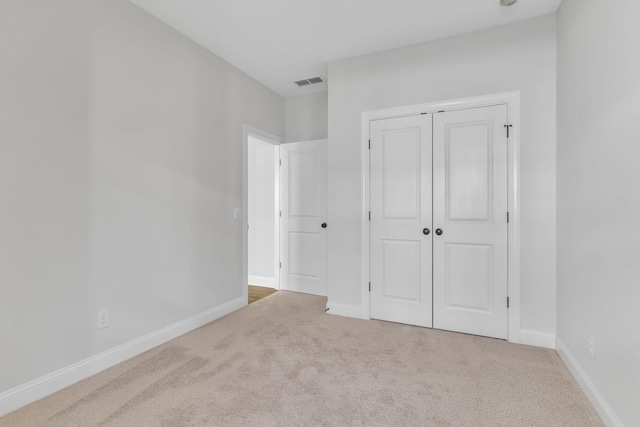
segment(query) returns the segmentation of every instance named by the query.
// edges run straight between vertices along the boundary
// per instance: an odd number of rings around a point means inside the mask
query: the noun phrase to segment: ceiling
[[[303,87],[295,86],[294,81],[316,76],[327,78],[328,63],[342,59],[419,43],[488,28],[557,11],[562,0],[520,0],[513,6],[501,7],[496,0],[208,0],[129,0],[286,98],[325,90],[326,83]]]

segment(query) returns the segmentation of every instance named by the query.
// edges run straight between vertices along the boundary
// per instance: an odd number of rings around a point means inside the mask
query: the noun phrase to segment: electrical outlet
[[[589,335],[588,338],[588,352],[590,357],[595,360],[595,339],[593,336]]]
[[[97,329],[101,329],[105,328],[109,326],[109,310],[105,310],[103,311],[98,312]]]

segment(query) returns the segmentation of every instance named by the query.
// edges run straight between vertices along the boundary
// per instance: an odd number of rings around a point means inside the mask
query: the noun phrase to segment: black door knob
[[[425,235],[429,235],[430,233],[430,232],[429,228],[424,228],[423,230],[423,234]]]
[[[320,226],[323,228],[327,228],[327,223],[324,223]]]
[[[443,230],[439,228],[437,229],[436,229],[435,233],[439,236],[443,234]]]

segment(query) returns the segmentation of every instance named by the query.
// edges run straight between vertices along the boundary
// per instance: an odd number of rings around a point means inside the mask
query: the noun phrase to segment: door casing
[[[508,234],[508,291],[509,301],[508,324],[508,342],[521,343],[520,324],[520,211],[519,189],[520,149],[520,92],[511,92],[401,107],[364,112],[361,116],[361,236],[361,284],[362,318],[371,318],[369,283],[370,279],[370,224],[369,220],[370,202],[370,161],[369,156],[370,122],[374,120],[411,116],[426,113],[432,113],[507,104],[509,129],[508,154],[508,209],[509,213]]]

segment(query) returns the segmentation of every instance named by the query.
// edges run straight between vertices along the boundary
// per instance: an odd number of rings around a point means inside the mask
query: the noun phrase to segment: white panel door
[[[506,339],[507,335],[507,233],[508,156],[506,131],[503,126],[507,123],[507,106],[501,105],[435,114],[433,121],[433,229],[433,324],[435,328]]]
[[[281,192],[281,258],[280,283],[281,289],[324,296],[327,296],[327,234],[326,230],[327,204],[327,140],[283,144],[280,146],[282,163],[280,172]]]
[[[432,326],[432,236],[431,232],[432,214],[432,181],[431,172],[432,150],[432,115],[421,115],[412,117],[371,121],[370,173],[371,205],[371,318],[428,327]]]

